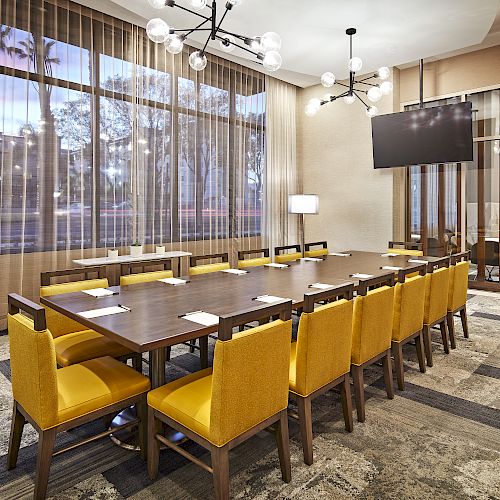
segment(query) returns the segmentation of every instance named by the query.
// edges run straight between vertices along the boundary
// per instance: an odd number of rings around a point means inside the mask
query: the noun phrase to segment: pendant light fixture
[[[198,32],[208,32],[208,37],[202,49],[191,53],[189,59],[190,67],[196,71],[201,71],[206,67],[207,63],[205,52],[210,41],[218,41],[220,50],[229,53],[237,47],[255,56],[265,69],[272,72],[278,70],[282,64],[282,59],[280,54],[281,44],[281,38],[277,33],[267,32],[260,36],[249,37],[225,30],[221,25],[229,11],[234,7],[240,5],[243,0],[227,0],[225,4],[225,10],[218,20],[217,15],[217,5],[215,0],[210,3],[205,0],[189,0],[189,5],[198,11],[192,10],[179,4],[174,0],[148,0],[152,8],[161,9],[168,7],[175,7],[195,15],[201,22],[191,29],[177,30],[170,26],[161,18],[154,18],[147,23],[146,30],[148,36],[154,43],[164,43],[166,50],[172,54],[179,54],[183,49],[184,42],[191,33]],[[200,12],[206,9],[211,9],[209,15],[205,15]]]
[[[309,101],[305,108],[305,112],[307,116],[314,116],[321,106],[329,103],[341,98],[348,104],[352,104],[357,99],[365,106],[367,116],[372,117],[378,115],[378,108],[373,105],[368,105],[360,95],[363,93],[370,102],[375,103],[379,101],[383,96],[391,93],[393,89],[393,83],[388,80],[390,76],[390,70],[387,66],[380,67],[376,73],[356,81],[355,75],[361,71],[363,63],[359,57],[353,56],[352,45],[352,36],[357,33],[355,28],[348,28],[345,33],[349,36],[350,50],[350,58],[348,63],[349,75],[349,84],[337,82],[335,76],[332,72],[325,72],[321,77],[321,83],[324,87],[329,88],[336,84],[346,88],[347,90],[337,95],[326,94],[322,99],[314,98]]]

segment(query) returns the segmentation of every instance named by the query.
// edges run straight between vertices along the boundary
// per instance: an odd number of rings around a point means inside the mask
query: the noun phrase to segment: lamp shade
[[[310,194],[296,194],[294,195],[289,195],[289,213],[296,214],[319,214],[319,199],[318,195]]]

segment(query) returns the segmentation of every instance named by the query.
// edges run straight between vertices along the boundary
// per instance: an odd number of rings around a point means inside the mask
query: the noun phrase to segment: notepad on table
[[[395,271],[399,271],[403,268],[400,267],[392,266],[383,266],[380,268],[384,270]]]
[[[430,263],[426,260],[410,259],[408,261],[409,263],[422,264],[428,265],[426,264]]]
[[[204,326],[213,326],[219,324],[219,316],[209,313],[202,311],[193,311],[195,312],[188,313],[181,316],[181,318],[188,320],[192,322],[197,323]]]
[[[309,257],[304,257],[300,259],[303,261],[318,262],[320,262],[324,259]]]
[[[322,289],[328,289],[333,287],[334,285],[327,284],[323,283],[314,283],[310,285],[309,284],[309,288]]]
[[[348,257],[352,255],[349,253],[336,252],[332,252],[328,254],[331,256]]]
[[[84,293],[92,296],[96,298],[110,296],[114,295],[118,295],[118,292],[115,292],[111,290],[104,288],[94,288],[96,289],[82,290],[83,294]]]
[[[350,275],[350,277],[356,278],[359,279],[368,279],[373,277],[373,275],[360,273],[355,273]]]
[[[288,299],[271,295],[264,295],[256,297],[255,298],[254,300],[266,303],[273,303],[285,300],[290,300]]]
[[[168,278],[165,278],[157,280],[159,281],[167,284],[174,285],[179,285],[188,283],[188,281],[183,279],[172,277]]]
[[[233,269],[227,269],[220,271],[223,272],[238,275],[243,275],[248,273],[249,272],[245,270]]]
[[[272,263],[268,263],[268,264],[263,265],[267,267],[279,268],[281,269],[289,267],[287,264]]]
[[[130,309],[119,305],[117,306],[113,306],[102,308],[84,311],[77,313],[80,316],[87,319],[91,319],[105,316],[117,314],[125,312],[130,312]]]
[[[382,256],[380,257],[396,257],[401,255],[397,253],[385,253],[380,255]]]

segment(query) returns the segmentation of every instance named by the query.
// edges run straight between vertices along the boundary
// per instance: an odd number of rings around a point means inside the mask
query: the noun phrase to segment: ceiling
[[[275,76],[303,87],[318,83],[319,76],[326,71],[333,71],[339,80],[348,77],[347,65],[350,42],[344,32],[347,27],[356,27],[358,32],[353,39],[353,53],[363,59],[363,74],[374,71],[381,66],[400,66],[410,65],[421,58],[436,58],[441,55],[451,55],[500,43],[500,0],[388,0],[244,0],[242,4],[233,8],[228,14],[222,25],[227,30],[251,36],[259,35],[267,31],[276,31],[282,36],[283,67]],[[153,9],[146,0],[85,0],[76,0],[87,5],[97,3],[102,11],[115,15],[119,11],[121,17],[144,26],[151,17],[162,17],[170,26],[191,28],[197,24],[195,16],[176,8]],[[252,56],[238,49],[229,55],[218,50],[219,42],[210,42],[208,51],[248,66],[259,68]],[[189,38],[189,43],[194,46],[204,43],[204,34],[194,33]],[[180,5],[189,6],[187,0],[176,0]],[[220,11],[226,0],[218,0]]]

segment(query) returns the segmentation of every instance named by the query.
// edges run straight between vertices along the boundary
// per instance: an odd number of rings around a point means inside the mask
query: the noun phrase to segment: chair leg
[[[344,380],[341,384],[341,399],[346,432],[353,432],[352,402],[350,386],[350,377],[348,372],[344,377]]]
[[[134,369],[140,373],[142,373],[142,354],[140,353],[135,353],[132,357],[132,365]]]
[[[137,411],[137,415],[140,421],[138,430],[139,434],[139,438],[140,454],[142,459],[145,460],[147,459],[148,431],[148,413],[147,400],[145,395],[140,402],[136,404]]]
[[[282,478],[285,483],[289,483],[291,480],[291,465],[289,441],[288,420],[288,414],[286,409],[281,412],[281,413],[276,430],[276,437],[281,470]]]
[[[423,339],[425,350],[426,357],[427,361],[427,366],[432,367],[433,365],[432,343],[431,339],[430,326],[428,325],[424,325],[423,330]]]
[[[423,336],[423,331],[420,331],[420,334],[415,338],[417,355],[419,366],[420,372],[424,373],[426,372],[425,357],[424,351]]]
[[[12,418],[7,463],[7,470],[10,470],[16,467],[18,455],[19,450],[23,431],[26,421],[22,413],[18,410],[17,403],[14,401],[13,413]]]
[[[190,344],[189,351],[190,353],[194,353],[195,350],[196,340],[193,340],[189,342]]]
[[[451,349],[455,349],[456,347],[455,329],[454,324],[454,319],[453,312],[448,312],[447,315],[447,326],[449,334]]]
[[[220,448],[214,446],[211,451],[211,455],[213,474],[213,481],[216,500],[229,500],[229,451],[227,445]]]
[[[39,435],[37,464],[35,486],[34,499],[39,500],[45,499],[47,490],[50,467],[53,453],[55,440],[57,432],[56,428],[52,428],[52,429],[40,431]]]
[[[303,397],[297,396],[297,402],[299,418],[299,422],[302,444],[304,461],[307,465],[311,465],[313,462],[313,447],[312,443],[313,439],[312,424],[312,420],[311,399],[308,397]]]
[[[393,342],[392,346],[393,348],[395,369],[398,389],[402,391],[404,390],[404,370],[403,359],[402,344],[399,342]]]
[[[161,431],[161,422],[155,418],[154,413],[152,408],[148,407],[148,426],[147,437],[148,441],[147,448],[147,455],[148,475],[151,480],[156,479],[158,472],[160,449],[160,444],[155,435]]]
[[[447,355],[450,352],[448,338],[448,333],[446,325],[446,319],[443,319],[439,325],[441,330],[442,342],[444,347],[444,351]]]
[[[392,350],[388,349],[386,355],[382,358],[384,375],[384,380],[386,388],[387,397],[390,399],[394,399],[393,379],[392,368],[391,351]]]
[[[207,336],[197,339],[199,340],[200,348],[200,365],[201,369],[204,369],[208,367],[208,336]]]
[[[464,304],[463,309],[460,310],[460,314],[462,326],[465,338],[469,338],[468,328],[467,319],[466,308],[466,304],[465,306]]]
[[[169,346],[165,348],[165,357],[166,361],[170,361],[171,355],[171,347]]]
[[[355,396],[356,409],[357,413],[357,418],[358,422],[365,422],[365,404],[364,385],[363,366],[352,365],[352,374]]]

